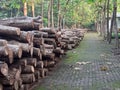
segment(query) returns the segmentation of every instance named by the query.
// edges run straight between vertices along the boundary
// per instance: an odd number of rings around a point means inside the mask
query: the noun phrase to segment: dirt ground
[[[66,56],[60,62],[55,68],[52,72],[50,72],[48,76],[45,78],[43,80],[40,84],[35,90],[120,90],[120,60],[119,55],[115,55],[111,52],[114,47],[113,44],[110,45],[105,42],[101,37],[99,37],[97,33],[90,32],[86,34],[85,37],[78,47],[72,50],[68,51]]]

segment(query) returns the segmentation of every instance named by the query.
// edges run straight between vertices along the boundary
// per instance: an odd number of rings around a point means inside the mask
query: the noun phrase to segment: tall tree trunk
[[[43,22],[44,12],[44,0],[42,0],[42,12],[41,17],[42,15],[42,20]],[[43,24],[45,23],[42,23],[42,28],[45,26]]]
[[[57,27],[60,28],[60,0],[58,0],[58,20]]]
[[[50,27],[50,26],[51,21],[50,23],[51,19],[50,21],[51,12],[50,14],[51,10],[51,2],[49,0],[48,9],[48,27]]]
[[[51,0],[51,10],[52,16],[51,14],[52,18],[52,28],[54,28],[54,13],[53,15],[54,11],[53,10],[54,2],[55,1]]]
[[[114,0],[114,25],[113,23],[114,26],[113,27],[115,35],[115,47],[118,48],[119,48],[119,41],[118,34],[117,23],[116,19],[117,7],[117,0]]]
[[[109,6],[110,0],[107,0],[107,41],[109,41]]]
[[[25,0],[24,5],[24,16],[27,16],[27,2]]]
[[[34,0],[32,0],[32,4],[31,2],[32,6],[31,4],[32,8],[32,16],[35,17],[35,9],[34,4]]]

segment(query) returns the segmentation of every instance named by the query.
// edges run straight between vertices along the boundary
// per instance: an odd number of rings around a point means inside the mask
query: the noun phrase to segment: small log
[[[39,57],[40,60],[42,60],[42,54],[39,48],[35,48],[34,46],[33,51],[33,56]]]
[[[34,38],[33,42],[34,44],[34,46],[39,47],[41,47],[39,46],[44,44],[44,39],[42,38]]]
[[[43,61],[38,61],[37,64],[36,68],[43,68],[44,64]]]
[[[20,34],[20,28],[7,26],[1,25],[0,26],[0,35],[5,36],[12,35],[19,36]]]
[[[26,58],[27,60],[27,65],[31,65],[35,67],[36,67],[37,63],[37,59],[35,58]]]
[[[47,67],[49,68],[50,67],[54,67],[55,63],[55,61],[47,61]]]
[[[3,39],[0,39],[0,46],[6,46],[7,45],[7,41]]]
[[[22,56],[22,50],[21,46],[15,45],[7,44],[8,48],[10,48],[13,52],[14,58],[21,58]]]
[[[8,56],[8,51],[7,47],[1,46],[0,47],[0,56],[1,58],[4,57]]]
[[[22,77],[23,84],[30,84],[34,82],[35,82],[35,75],[33,74],[21,74],[21,79]]]
[[[32,43],[30,42],[33,41],[29,39],[33,39],[31,37],[31,34],[29,32],[21,31],[20,38],[22,42]]]
[[[0,77],[4,77],[8,76],[8,66],[5,62],[1,62],[0,60]]]
[[[27,59],[25,58],[21,59],[17,62],[23,67],[26,67],[27,65]]]
[[[56,42],[55,39],[45,38],[44,39],[44,43],[51,45],[55,46],[53,47],[56,48],[57,44],[56,46]]]
[[[37,31],[31,31],[34,33],[34,37],[39,38],[43,38],[41,37],[46,38],[48,37],[48,33],[47,32]]]
[[[22,67],[22,72],[20,73],[24,74],[28,74],[36,72],[35,71],[34,67],[30,65],[26,65],[28,66]]]
[[[46,32],[50,34],[55,34],[57,32],[51,28],[40,28],[40,31]]]
[[[0,84],[0,90],[3,90],[3,86],[4,85]]]
[[[34,73],[36,82],[39,81],[40,77],[40,72],[37,70],[36,69]]]

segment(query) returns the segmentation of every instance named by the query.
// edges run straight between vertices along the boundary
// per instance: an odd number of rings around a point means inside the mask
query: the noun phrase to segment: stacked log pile
[[[24,17],[12,18],[1,20],[0,21],[0,68],[0,90],[27,90],[32,86],[34,82],[37,82],[41,79],[39,78],[44,78],[51,69],[52,68],[55,66],[59,58],[65,54],[65,50],[68,50],[73,48],[79,44],[83,37],[80,30],[72,30],[74,31],[66,30],[61,30],[61,31],[50,28],[41,28],[41,25],[42,21],[40,16],[38,17],[33,18],[31,17]]]

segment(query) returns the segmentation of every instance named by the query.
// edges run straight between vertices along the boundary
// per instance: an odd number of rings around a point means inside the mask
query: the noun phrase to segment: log
[[[7,47],[4,46],[0,46],[0,57],[2,58],[8,56],[8,51]]]
[[[33,66],[29,65],[28,65],[24,67],[22,67],[22,72],[20,73],[25,74],[30,74],[35,72],[35,70]]]
[[[64,50],[63,50],[59,47],[58,47],[52,51],[54,52],[54,53],[58,55],[63,55],[64,54]]]
[[[22,77],[23,84],[30,84],[34,82],[35,82],[35,78],[34,74],[21,74],[21,79]]]
[[[27,65],[27,59],[25,58],[21,59],[17,62],[23,67],[26,67]]]
[[[0,90],[3,90],[3,86],[4,85],[0,84]]]
[[[42,54],[39,48],[35,48],[34,46],[33,51],[33,56],[39,57],[39,60],[42,60]]]
[[[43,68],[44,64],[43,61],[38,61],[36,67],[37,68]]]
[[[21,46],[15,45],[7,44],[8,48],[10,48],[13,52],[14,58],[21,58],[22,56],[22,50]]]
[[[55,58],[55,54],[53,53],[47,53],[45,56],[44,54],[42,58],[44,59],[42,60],[54,60]]]
[[[32,37],[31,39],[31,34],[29,32],[21,31],[20,38],[21,41],[24,42],[31,43],[32,39],[31,41]]]
[[[44,43],[51,45],[55,46],[53,47],[56,48],[57,47],[55,39],[45,38],[44,39]]]
[[[35,58],[26,58],[27,60],[27,65],[31,65],[35,67],[36,67],[37,63],[37,59]]]
[[[0,39],[0,46],[6,46],[7,45],[7,41],[3,39]]]
[[[18,82],[16,80],[12,86],[4,86],[3,90],[19,90]]]
[[[44,39],[42,38],[34,38],[33,42],[35,47],[41,47],[39,46],[44,44]]]
[[[17,41],[11,40],[13,41],[10,41],[7,43],[20,46],[22,48],[22,52],[25,57],[26,54],[30,54],[32,57],[33,53],[33,45],[31,44],[25,43],[21,43]]]
[[[0,60],[0,77],[4,77],[8,76],[8,66],[5,62],[1,62]]]
[[[36,82],[39,81],[40,77],[40,72],[37,70],[36,69],[34,73]]]
[[[52,67],[54,67],[55,63],[55,61],[47,61],[47,68]]]
[[[57,32],[51,28],[41,28],[38,30],[49,33],[50,34],[55,34]]]
[[[40,25],[42,22],[40,24],[40,20],[39,19],[37,20],[32,19],[34,18],[28,17],[18,17],[16,18],[12,18],[8,19],[0,20],[0,24],[9,26],[18,27],[22,30],[30,31],[36,29],[34,30],[39,30]],[[38,21],[39,21],[39,22],[38,23]]]
[[[37,31],[31,31],[34,33],[34,37],[39,38],[47,38],[48,37],[48,33],[47,32]]]
[[[0,35],[5,36],[9,37],[7,36],[10,35],[19,36],[20,34],[20,28],[7,26],[1,25],[0,26]]]

